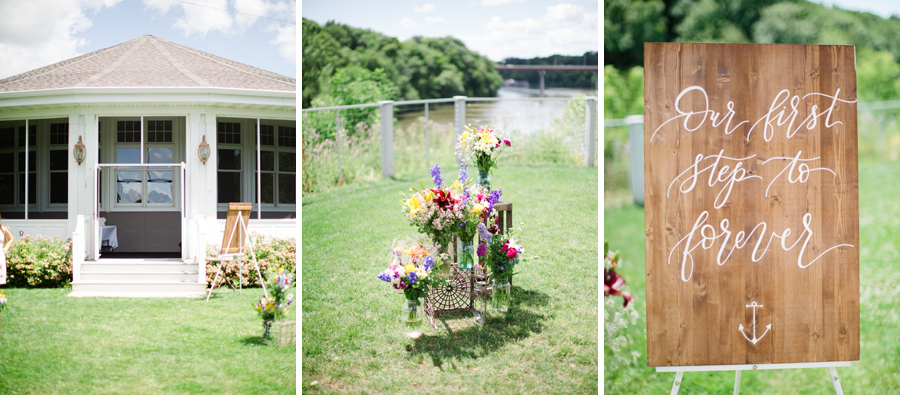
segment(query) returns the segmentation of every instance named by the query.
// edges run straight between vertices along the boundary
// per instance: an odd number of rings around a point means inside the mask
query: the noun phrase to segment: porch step
[[[102,259],[94,262],[86,262],[81,265],[80,281],[72,283],[71,297],[92,297],[97,296],[118,297],[205,297],[206,283],[199,281],[199,268],[197,264],[185,263],[178,259]]]

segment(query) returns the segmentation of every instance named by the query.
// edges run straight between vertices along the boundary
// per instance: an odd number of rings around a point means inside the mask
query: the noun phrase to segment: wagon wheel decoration
[[[446,280],[432,287],[425,300],[425,305],[426,313],[432,326],[434,326],[434,313],[444,311],[467,309],[472,308],[471,274],[471,270],[460,270],[455,264],[451,269],[450,273]]]

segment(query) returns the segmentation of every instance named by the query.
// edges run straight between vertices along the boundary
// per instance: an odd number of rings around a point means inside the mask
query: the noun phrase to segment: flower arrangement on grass
[[[269,297],[262,297],[255,307],[259,315],[265,321],[274,321],[283,320],[288,311],[288,306],[292,304],[294,295],[288,292],[292,282],[292,274],[289,272],[285,272],[284,268],[279,268],[266,272],[266,281],[265,286]]]
[[[451,239],[455,232],[454,226],[462,219],[464,214],[460,207],[460,195],[449,186],[444,184],[440,172],[440,168],[437,164],[430,170],[436,187],[428,188],[421,184],[422,190],[410,189],[413,193],[409,198],[405,198],[403,202],[404,213],[411,224],[417,226],[420,233],[424,233],[430,236],[435,243],[440,245],[444,250],[450,243]]]
[[[433,251],[420,244],[416,243],[407,247],[402,245],[391,250],[390,266],[376,276],[380,280],[390,283],[394,289],[401,290],[404,294],[406,300],[400,318],[404,328],[404,334],[414,338],[421,335],[422,317],[420,313],[420,298],[425,298],[430,288],[434,286],[437,282],[436,278],[431,275],[436,263]]]
[[[463,132],[459,137],[456,147],[458,157],[464,161],[470,161],[476,165],[480,173],[477,182],[490,190],[490,183],[489,172],[491,168],[497,167],[496,160],[503,148],[511,146],[511,142],[504,138],[505,133],[501,130],[487,126],[480,126],[466,125]]]
[[[495,223],[490,229],[483,224],[479,224],[479,233],[482,240],[486,243],[479,247],[479,251],[484,250],[482,261],[484,265],[492,284],[491,303],[494,310],[505,312],[509,306],[510,298],[510,281],[518,264],[525,261],[524,250],[520,240],[519,235],[515,229],[508,229],[507,235],[501,235]]]

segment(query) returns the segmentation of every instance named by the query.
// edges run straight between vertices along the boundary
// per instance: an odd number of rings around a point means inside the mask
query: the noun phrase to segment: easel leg
[[[843,393],[841,385],[835,367],[829,367],[830,377],[835,390],[837,395],[843,395]]]
[[[209,298],[211,295],[212,290],[213,291],[216,286],[217,281],[219,273],[221,269],[222,263],[222,261],[218,261],[220,262],[217,268],[216,275],[214,276],[214,280],[210,286],[210,288],[206,300],[207,302]]]
[[[736,370],[735,382],[734,389],[734,395],[739,395],[740,389],[741,374],[741,370]]]
[[[670,394],[673,395],[677,395],[678,391],[679,391],[684,372],[685,371],[677,371],[674,383],[672,390]]]

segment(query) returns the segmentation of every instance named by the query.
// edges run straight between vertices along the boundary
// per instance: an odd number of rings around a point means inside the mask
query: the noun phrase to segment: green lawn
[[[252,306],[263,295],[260,288],[244,289],[241,297],[236,290],[218,289],[208,303],[203,299],[167,298],[68,298],[69,289],[3,289],[11,307],[0,315],[0,394],[296,394],[296,346],[277,348],[260,344],[263,323]],[[297,316],[291,308],[288,319]]]
[[[502,200],[513,202],[516,227],[525,222],[527,263],[519,265],[512,292],[513,306],[505,316],[491,316],[486,325],[450,331],[429,329],[424,336],[414,340],[401,337],[397,325],[403,294],[374,277],[388,265],[391,245],[395,238],[417,236],[416,229],[409,225],[401,210],[401,193],[418,184],[432,185],[427,167],[415,176],[352,186],[303,198],[303,335],[302,376],[304,393],[596,393],[598,389],[598,168],[502,164],[492,175],[494,188],[503,188]],[[448,181],[456,177],[456,166],[444,165],[443,178]]]
[[[837,368],[845,393],[884,394],[900,393],[900,338],[897,334],[900,323],[900,252],[896,238],[900,231],[900,168],[894,163],[872,165],[861,165],[859,179],[860,227],[861,359],[848,368]],[[624,263],[620,271],[627,282],[626,289],[634,295],[640,320],[629,328],[633,342],[625,352],[638,351],[644,356],[634,365],[615,363],[609,348],[605,347],[605,373],[604,386],[606,394],[622,394],[669,393],[674,380],[675,373],[657,373],[646,365],[646,307],[645,303],[643,209],[632,205],[604,209],[604,236],[611,248],[622,251]],[[825,394],[834,393],[826,368],[818,369],[747,371],[742,373],[741,394]],[[686,373],[679,394],[724,394],[733,392],[734,376],[732,372]],[[620,303],[613,309],[621,309]]]

